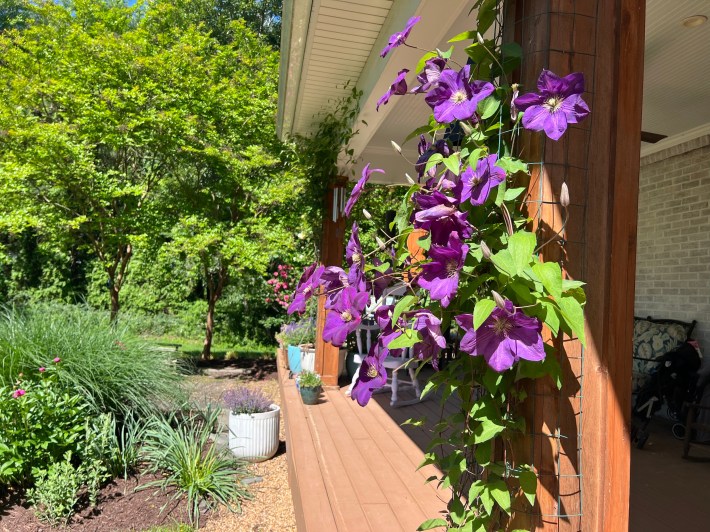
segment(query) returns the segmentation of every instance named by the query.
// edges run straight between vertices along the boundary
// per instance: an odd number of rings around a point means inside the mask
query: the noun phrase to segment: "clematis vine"
[[[456,200],[438,191],[428,194],[418,193],[414,199],[421,209],[414,214],[414,228],[430,231],[432,243],[444,245],[448,242],[448,238],[452,231],[456,231],[461,238],[469,238],[472,234],[473,228],[467,220],[468,214],[459,210]]]
[[[292,301],[287,310],[288,315],[296,312],[301,313],[305,312],[306,307],[306,303],[315,292],[320,283],[320,279],[323,273],[325,268],[314,262],[305,270],[300,279],[298,284]]]
[[[380,54],[383,59],[391,50],[404,44],[413,28],[421,19],[418,15],[409,19],[404,28],[401,32],[397,32],[391,35],[386,46],[383,49]]]
[[[431,90],[424,100],[432,107],[436,121],[444,124],[459,120],[469,120],[475,117],[478,103],[493,93],[495,89],[491,82],[477,81],[470,82],[470,65],[465,65],[459,72],[449,69],[443,70],[440,74],[437,86]]]
[[[426,309],[421,309],[414,314],[414,320],[413,329],[421,335],[422,340],[413,346],[413,352],[414,356],[422,360],[430,359],[433,367],[438,370],[438,361],[441,350],[446,348],[446,340],[442,334],[441,329],[441,320],[435,316],[432,312]]]
[[[407,93],[407,84],[405,79],[409,69],[403,69],[399,71],[397,76],[390,87],[377,102],[376,107],[376,111],[379,111],[379,106],[387,104],[391,96],[396,95],[403,95]]]
[[[406,175],[410,187],[393,208],[393,222],[385,229],[386,243],[376,234],[377,249],[363,251],[359,225],[353,223],[342,266],[309,267],[299,283],[291,307],[300,311],[313,292],[326,294],[326,313],[323,339],[340,347],[365,319],[375,321],[380,330],[357,372],[350,396],[363,407],[387,381],[388,358],[411,354],[413,364],[431,363],[435,370],[423,392],[438,391],[443,403],[452,394],[462,399],[461,410],[442,418],[439,426],[457,426],[446,439],[456,461],[430,454],[442,473],[433,478],[452,492],[449,508],[458,509],[439,524],[452,530],[464,527],[487,530],[509,527],[504,517],[516,511],[511,502],[525,504],[522,492],[533,505],[537,479],[535,465],[523,463],[512,453],[497,453],[525,427],[518,407],[524,396],[512,383],[545,375],[559,376],[555,365],[564,352],[547,359],[542,334],[543,324],[554,338],[565,332],[583,340],[585,299],[580,282],[567,279],[560,264],[544,262],[545,247],[527,227],[525,172],[529,169],[517,138],[523,127],[556,140],[590,112],[583,98],[584,78],[579,72],[560,77],[545,69],[538,78],[536,93],[518,95],[518,85],[507,83],[517,66],[513,45],[507,50],[502,49],[502,30],[487,18],[483,30],[496,34],[483,40],[478,31],[463,32],[451,42],[470,38],[479,53],[475,64],[453,68],[452,51],[433,50],[420,59],[414,87],[407,91],[408,69],[402,67],[386,93],[377,101],[377,109],[396,95],[422,95],[434,114],[412,136],[419,135],[416,160],[410,161],[419,179]],[[373,172],[384,172],[366,165],[346,204],[345,215],[350,216]],[[406,43],[419,16],[391,37],[381,56]],[[395,304],[384,305],[381,298],[387,287],[399,283],[390,293],[401,294]],[[501,21],[500,2],[487,3],[486,18],[493,14]],[[559,194],[561,207],[569,205],[569,193],[565,187]],[[475,447],[476,468],[468,467],[469,450]],[[394,148],[408,161],[408,153],[393,139]],[[444,365],[442,352],[456,360]]]
[[[493,154],[477,161],[475,169],[469,166],[462,174],[457,189],[458,200],[462,203],[470,199],[471,205],[478,206],[483,205],[488,197],[491,189],[497,186],[505,180],[506,176],[506,171],[495,165],[498,155]]]
[[[348,287],[343,289],[340,295],[332,306],[331,311],[327,313],[323,333],[323,340],[331,343],[336,346],[342,346],[345,342],[347,335],[354,331],[360,324],[362,320],[362,315],[369,297],[368,293],[363,291],[359,291],[354,287]]]
[[[542,325],[538,319],[526,315],[521,311],[515,309],[512,301],[506,300],[504,309],[496,307],[489,316],[478,329],[473,329],[473,317],[470,313],[456,316],[456,321],[465,332],[460,344],[460,350],[474,356],[482,356],[493,370],[500,372],[510,369],[514,363],[521,359],[536,362],[544,360],[545,354],[541,333]]]
[[[418,285],[430,291],[430,297],[434,300],[440,300],[443,307],[448,307],[458,288],[459,282],[459,274],[469,250],[469,246],[461,242],[458,233],[454,231],[450,234],[447,246],[432,244],[428,254],[431,262],[422,265],[422,273],[417,279]]]
[[[384,173],[384,170],[380,169],[376,169],[370,170],[370,164],[368,163],[363,169],[361,177],[358,181],[353,189],[344,209],[344,213],[346,217],[350,216],[353,209],[364,189],[365,185],[369,179],[372,173]]]
[[[584,92],[584,79],[582,73],[572,73],[562,78],[547,70],[543,70],[537,82],[538,93],[528,93],[514,99],[514,104],[517,109],[524,112],[522,123],[525,128],[535,131],[543,131],[551,140],[559,140],[566,130],[568,125],[580,122],[589,114],[589,108],[580,95]]]

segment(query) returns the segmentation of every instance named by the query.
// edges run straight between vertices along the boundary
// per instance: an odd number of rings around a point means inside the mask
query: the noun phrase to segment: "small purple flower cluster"
[[[232,414],[251,414],[267,412],[271,410],[272,401],[261,391],[245,387],[240,387],[227,391],[224,395],[223,399],[225,406],[229,409]]]

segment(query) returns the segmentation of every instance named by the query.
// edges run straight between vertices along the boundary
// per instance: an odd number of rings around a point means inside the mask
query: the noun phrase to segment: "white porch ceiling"
[[[343,175],[357,175],[366,162],[386,170],[386,175],[373,174],[373,182],[404,183],[404,172],[411,171],[411,164],[393,151],[390,141],[402,142],[407,134],[425,121],[430,112],[422,97],[394,97],[376,113],[375,102],[386,91],[400,67],[414,67],[423,51],[405,47],[398,47],[383,60],[378,54],[391,34],[402,29],[410,16],[421,15],[422,19],[409,36],[408,43],[448,48],[446,41],[455,34],[470,28],[472,19],[468,17],[471,0],[447,0],[445,10],[439,0],[284,0],[281,75],[279,93],[278,131],[281,136],[312,133],[318,121],[319,113],[332,107],[335,101],[349,93],[346,83],[354,84],[364,92],[357,126],[359,132],[350,143],[359,162],[352,168],[341,168]],[[642,144],[642,155],[658,150],[690,135],[710,132],[710,107],[707,81],[710,77],[710,21],[698,27],[688,29],[681,23],[685,18],[696,15],[710,16],[710,0],[647,0],[646,42],[642,130],[669,136],[656,144]],[[406,159],[416,159],[416,140],[402,146]],[[406,80],[411,83],[415,77],[412,71]],[[458,57],[461,64],[466,57]]]

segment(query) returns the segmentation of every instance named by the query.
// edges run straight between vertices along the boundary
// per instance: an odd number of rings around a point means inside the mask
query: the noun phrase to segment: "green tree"
[[[272,126],[276,95],[276,55],[240,22],[230,24],[234,39],[223,46],[198,27],[161,26],[152,11],[99,0],[78,0],[67,7],[26,2],[24,7],[33,11],[39,21],[25,29],[9,29],[0,36],[0,71],[4,81],[0,91],[0,229],[16,235],[31,228],[41,234],[67,236],[90,248],[106,272],[113,317],[120,309],[120,297],[135,245],[168,239],[175,223],[187,216],[178,209],[197,209],[203,226],[210,226],[215,211],[220,211],[216,224],[242,219],[243,205],[258,200],[254,190],[246,195],[233,194],[229,197],[213,192],[232,183],[256,181],[265,178],[254,169],[280,159],[261,154],[280,150]],[[220,204],[204,210],[201,202]]]

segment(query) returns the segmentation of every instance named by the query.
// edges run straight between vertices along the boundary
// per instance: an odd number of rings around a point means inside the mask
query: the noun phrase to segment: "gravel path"
[[[252,466],[253,476],[263,479],[250,485],[250,489],[253,499],[244,502],[240,512],[232,513],[225,508],[221,509],[208,520],[204,529],[208,532],[281,532],[296,531],[296,526],[293,505],[288,480],[284,431],[284,422],[282,413],[280,427],[280,444],[278,452],[272,459]],[[276,375],[272,374],[257,380],[245,375],[230,374],[226,370],[211,371],[209,376],[197,376],[189,378],[195,388],[195,400],[206,403],[221,404],[221,399],[224,392],[234,387],[243,385],[260,389],[280,405],[281,400]],[[225,410],[225,424],[227,414]]]

